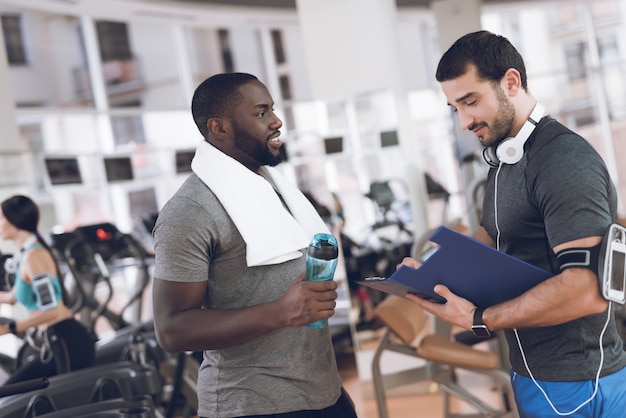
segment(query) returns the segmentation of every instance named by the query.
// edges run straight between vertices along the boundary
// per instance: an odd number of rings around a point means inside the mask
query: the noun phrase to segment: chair
[[[513,397],[509,375],[500,366],[499,356],[489,351],[476,349],[470,346],[453,341],[447,336],[430,331],[430,316],[418,305],[407,299],[390,295],[375,308],[376,317],[386,326],[379,341],[372,362],[372,373],[374,389],[379,414],[379,418],[388,418],[386,399],[386,390],[420,381],[430,381],[436,383],[444,394],[445,418],[486,416],[491,417],[514,418],[518,417]],[[498,410],[485,403],[455,382],[454,369],[461,369],[492,377],[503,394],[503,408]],[[406,370],[384,374],[381,368],[381,355],[387,351],[395,352],[422,359],[426,362],[421,366]],[[464,415],[452,414],[450,410],[450,399],[451,395],[470,404],[477,410],[478,414]]]

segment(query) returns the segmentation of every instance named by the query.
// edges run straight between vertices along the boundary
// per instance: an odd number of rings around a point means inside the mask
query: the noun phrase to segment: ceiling
[[[278,8],[282,8],[287,9],[296,7],[296,0],[169,0],[179,3],[189,3],[199,5],[213,5],[236,6],[255,7]],[[395,0],[398,7],[419,7],[428,8],[432,2],[437,1],[438,0]],[[482,3],[487,5],[492,4],[515,3],[531,1],[540,1],[538,0],[482,0]]]
[[[286,25],[299,23],[296,7],[299,0],[0,0],[0,5],[13,6],[20,8],[30,8],[70,16],[97,16],[102,19],[123,20],[134,18],[139,19],[162,19],[170,21],[179,21],[189,25],[196,25],[206,27],[224,25],[226,21],[230,26],[260,26],[281,23]],[[397,7],[419,11],[427,11],[436,0],[395,0]],[[479,0],[483,6],[510,5],[532,2],[555,2],[572,0]]]

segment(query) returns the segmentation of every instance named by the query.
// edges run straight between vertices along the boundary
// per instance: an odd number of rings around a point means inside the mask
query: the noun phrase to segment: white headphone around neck
[[[25,240],[21,249],[11,257],[6,259],[4,265],[4,269],[6,273],[11,274],[15,274],[23,256],[24,250],[32,246],[37,240],[37,236],[34,234]]]
[[[21,257],[18,256],[18,254],[21,255],[21,253],[19,253],[15,255],[6,259],[3,266],[5,273],[10,274],[15,274]]]
[[[483,149],[483,159],[490,167],[498,167],[501,162],[505,164],[515,164],[521,160],[524,151],[523,148],[525,143],[542,117],[545,111],[544,106],[537,102],[528,119],[515,137],[506,138],[500,142],[496,147],[488,147]]]

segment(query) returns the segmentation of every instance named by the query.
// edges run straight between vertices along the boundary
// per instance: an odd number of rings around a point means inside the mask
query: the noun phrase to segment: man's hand
[[[445,285],[438,284],[433,288],[436,293],[448,301],[444,304],[430,301],[421,297],[409,293],[406,297],[421,306],[423,309],[447,322],[461,327],[465,329],[471,329],[473,322],[473,314],[476,307],[473,303],[452,293]],[[400,265],[405,265],[412,268],[418,268],[422,263],[410,257],[405,257],[402,261]]]
[[[305,281],[305,274],[303,273],[294,280],[284,295],[277,301],[285,318],[285,326],[297,327],[306,325],[321,319],[327,319],[333,315],[336,304],[337,292],[337,284],[334,280],[320,281]]]
[[[471,329],[473,322],[473,314],[476,308],[474,304],[469,301],[454,294],[444,285],[439,284],[434,287],[434,292],[445,298],[447,302],[443,304],[430,301],[415,295],[408,294],[406,297],[419,305],[428,312],[451,324],[458,326],[464,329]]]
[[[412,268],[418,268],[422,263],[410,257],[404,257],[400,264],[396,266],[398,269],[401,265],[405,265]]]

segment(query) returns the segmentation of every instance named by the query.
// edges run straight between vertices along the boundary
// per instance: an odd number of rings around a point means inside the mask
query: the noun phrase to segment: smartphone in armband
[[[51,277],[49,273],[41,273],[32,277],[31,282],[31,286],[36,297],[38,309],[41,310],[45,310],[53,308],[58,305],[58,301],[52,283]]]
[[[626,228],[617,224],[612,224],[604,239],[600,256],[600,264],[599,269],[600,279],[603,296],[606,300],[613,301],[622,304],[626,303]]]

